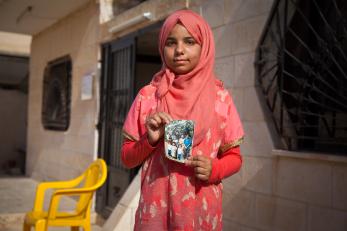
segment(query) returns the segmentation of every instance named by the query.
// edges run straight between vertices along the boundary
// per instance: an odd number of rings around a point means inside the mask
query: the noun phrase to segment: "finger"
[[[157,128],[164,126],[162,125],[165,124],[165,118],[162,118],[160,114],[158,113],[152,116],[151,117],[150,121],[153,121],[153,119],[156,123],[155,124]]]
[[[192,161],[190,159],[186,159],[184,163],[185,163],[186,166],[192,167],[193,165],[192,166]]]
[[[205,175],[201,174],[197,174],[195,175],[197,179],[198,178],[200,180],[207,181],[208,179],[209,178]]]
[[[151,127],[158,128],[159,127],[159,123],[158,122],[155,118],[152,117],[147,120],[147,125]]]
[[[192,167],[196,167],[200,166],[198,162],[191,159],[187,159],[185,162],[186,165]]]
[[[204,166],[204,163],[198,160],[187,160],[187,164],[192,167],[199,167]]]
[[[167,117],[168,118],[170,122],[174,120],[173,119],[170,114],[163,112]]]
[[[192,163],[192,159],[193,161],[192,156],[190,156],[184,161],[186,162],[184,162],[186,166],[193,166]]]
[[[203,155],[195,155],[194,157],[193,155],[193,160],[199,161],[206,162],[210,160],[209,158]]]
[[[195,161],[197,165],[198,166],[202,167],[207,168],[211,167],[212,163],[211,159],[207,157],[203,156],[195,156],[195,158],[193,158],[193,161]]]
[[[206,169],[202,167],[195,167],[194,170],[196,174],[198,174],[207,175],[208,173],[207,169]]]
[[[171,122],[172,120],[171,116],[164,112],[159,112],[158,115],[162,120],[164,122],[167,124]]]
[[[157,121],[158,124],[160,124],[164,121],[161,120],[163,120],[160,114],[159,113],[155,113],[157,114],[152,115],[152,118]]]

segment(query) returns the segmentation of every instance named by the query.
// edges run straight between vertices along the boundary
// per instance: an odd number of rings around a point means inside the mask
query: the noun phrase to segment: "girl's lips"
[[[183,64],[187,62],[189,60],[174,60],[175,63],[179,64]]]

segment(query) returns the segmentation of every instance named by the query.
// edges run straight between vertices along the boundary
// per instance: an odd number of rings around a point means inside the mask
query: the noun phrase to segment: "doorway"
[[[25,175],[26,144],[27,130],[27,118],[28,96],[29,61],[29,57],[15,56],[0,54],[0,134],[0,176],[12,176]]]
[[[102,69],[100,91],[100,111],[98,127],[99,135],[99,140],[98,155],[105,160],[108,166],[108,178],[103,188],[97,193],[96,204],[96,211],[106,218],[110,215],[112,211],[137,173],[140,167],[131,170],[127,169],[122,165],[120,154],[123,139],[122,134],[122,128],[128,111],[138,91],[144,86],[150,82],[154,74],[160,70],[162,64],[160,58],[157,46],[158,42],[158,36],[161,23],[158,23],[122,38],[102,45]]]

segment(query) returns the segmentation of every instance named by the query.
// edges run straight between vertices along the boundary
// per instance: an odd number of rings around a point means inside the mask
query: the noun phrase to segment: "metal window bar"
[[[112,165],[119,169],[129,173],[129,170],[124,167],[121,162],[120,156],[120,152],[122,144],[123,137],[122,136],[122,129],[125,118],[131,104],[131,99],[132,97],[131,90],[129,87],[132,73],[131,66],[131,51],[132,47],[127,47],[113,53],[113,61],[114,75],[112,79],[112,93],[111,102],[112,114],[111,118],[112,122],[112,128],[114,132],[112,132],[112,136],[111,149],[115,151],[116,155],[111,155],[111,161]]]
[[[257,77],[270,110],[277,129],[283,139],[285,147],[290,150],[326,152],[340,154],[347,154],[347,11],[347,2],[342,0],[321,1],[313,0],[276,0],[274,4],[257,48],[255,65]]]

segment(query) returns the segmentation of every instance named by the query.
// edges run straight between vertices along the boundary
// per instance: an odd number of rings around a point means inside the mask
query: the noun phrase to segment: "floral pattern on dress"
[[[159,230],[222,230],[222,186],[221,182],[214,184],[203,182],[195,178],[193,169],[180,163],[174,162],[164,157],[164,144],[159,144],[152,154],[145,160],[141,169],[141,193],[135,221],[135,230],[148,230],[152,231]],[[232,99],[227,90],[218,85],[215,107],[216,116],[220,122],[215,125],[210,127],[207,132],[206,137],[199,145],[193,148],[192,155],[206,155],[212,158],[217,158],[220,147],[228,142],[232,142],[234,138],[238,138],[239,134],[243,134],[242,127],[237,131],[230,131],[230,129],[234,129],[231,122],[239,119],[236,111],[233,107]],[[124,127],[125,131],[135,137],[140,137],[145,134],[145,123],[147,115],[155,111],[157,103],[155,95],[155,88],[149,84],[141,90],[130,111],[133,114],[128,118],[131,123],[137,123],[138,130],[134,130]]]

